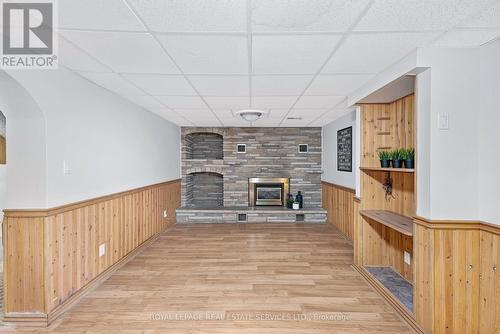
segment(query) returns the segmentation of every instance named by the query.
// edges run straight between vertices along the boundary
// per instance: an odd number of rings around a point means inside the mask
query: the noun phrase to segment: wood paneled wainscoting
[[[487,224],[482,222],[433,221],[417,217],[415,221],[414,230],[415,245],[414,252],[414,263],[420,269],[415,272],[415,289],[414,294],[415,316],[418,323],[429,333],[437,334],[446,333],[458,334],[463,333],[500,333],[500,277],[499,273],[500,249],[500,226]]]
[[[353,189],[334,184],[328,182],[322,181],[322,204],[324,209],[327,210],[327,222],[338,228],[349,240],[353,241],[354,202],[355,190]]]
[[[111,275],[117,269],[157,237],[159,233],[175,222],[175,209],[180,206],[180,180],[174,180],[56,208],[41,210],[6,210],[3,226],[4,260],[5,321],[29,323],[40,325],[47,325],[65,311],[87,292]],[[104,245],[104,255],[99,256],[100,245]]]

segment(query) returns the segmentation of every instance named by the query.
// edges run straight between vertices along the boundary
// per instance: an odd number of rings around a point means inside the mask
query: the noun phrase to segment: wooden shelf
[[[414,169],[400,168],[389,168],[371,167],[360,167],[360,170],[365,171],[380,171],[387,172],[406,173],[414,173],[415,171]]]
[[[360,214],[365,217],[378,222],[403,234],[407,236],[413,236],[413,220],[410,218],[390,211],[384,210],[361,210]]]

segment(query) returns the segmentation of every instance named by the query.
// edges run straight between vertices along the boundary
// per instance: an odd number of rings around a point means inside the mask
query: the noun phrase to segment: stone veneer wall
[[[294,194],[299,190],[303,192],[306,207],[321,207],[321,128],[256,128],[252,127],[238,128],[200,128],[182,127],[182,206],[186,205],[186,188],[187,175],[194,173],[205,172],[217,173],[223,175],[224,192],[224,206],[248,206],[248,177],[290,177],[290,191]],[[186,139],[190,133],[216,133],[223,136],[223,159],[188,159],[189,147],[190,143]],[[298,153],[298,144],[308,144],[309,153]],[[236,153],[236,144],[246,144],[246,153]]]

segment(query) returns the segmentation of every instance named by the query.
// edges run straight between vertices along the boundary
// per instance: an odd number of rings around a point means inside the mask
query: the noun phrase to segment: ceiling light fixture
[[[249,122],[254,122],[261,118],[264,115],[268,113],[265,111],[253,109],[247,109],[245,110],[241,110],[236,112],[235,114],[239,116],[243,119]]]

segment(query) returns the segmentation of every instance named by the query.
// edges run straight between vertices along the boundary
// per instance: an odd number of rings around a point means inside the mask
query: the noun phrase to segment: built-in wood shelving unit
[[[413,94],[389,103],[362,104],[360,116],[361,145],[360,150],[360,203],[355,205],[354,248],[354,265],[365,277],[369,277],[370,284],[382,291],[386,298],[417,333],[422,333],[414,314],[414,303],[407,309],[389,289],[381,288],[386,282],[379,281],[365,268],[372,267],[387,267],[405,279],[413,289],[418,270],[418,261],[413,260],[414,236],[415,226],[411,217],[415,216],[415,188],[417,173],[415,169],[397,168],[381,168],[378,153],[383,150],[390,150],[415,147],[415,127],[414,96]]]
[[[410,237],[413,236],[413,219],[387,210],[361,210],[360,214],[365,217],[373,220]]]
[[[415,171],[414,169],[400,168],[390,168],[370,167],[360,167],[360,170],[365,171],[381,171],[386,172],[405,173],[414,173]]]

